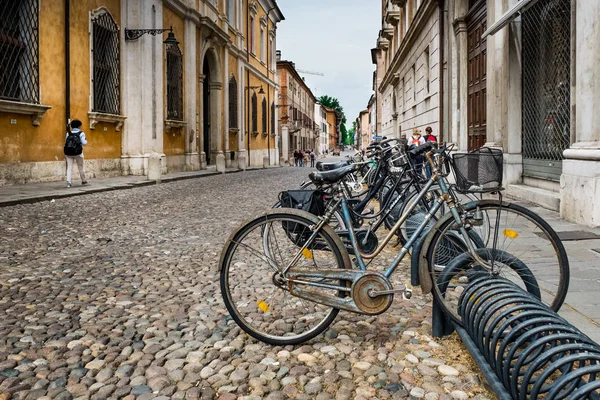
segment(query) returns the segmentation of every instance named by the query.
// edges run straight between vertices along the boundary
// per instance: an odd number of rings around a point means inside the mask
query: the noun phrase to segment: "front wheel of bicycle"
[[[299,268],[311,268],[316,272],[323,268],[350,268],[351,262],[343,244],[332,228],[326,225],[318,231],[314,239],[310,240],[318,218],[306,212],[284,209],[271,211],[245,224],[232,234],[224,247],[220,263],[220,278],[221,292],[228,311],[237,324],[248,334],[261,341],[274,345],[295,345],[313,338],[325,330],[337,316],[339,309],[311,301],[306,296],[302,298],[291,294],[289,282],[281,270],[290,265],[290,273]],[[309,277],[301,279],[306,282],[303,286],[315,293],[314,299],[321,296],[340,297],[345,293],[332,287],[340,287],[340,281],[323,277]],[[264,235],[268,235],[268,252],[265,248]]]
[[[477,255],[484,263],[477,262],[469,250],[466,242],[459,230],[454,218],[445,219],[434,228],[432,240],[427,252],[427,258],[434,296],[443,310],[455,323],[462,324],[458,311],[458,301],[461,293],[469,283],[483,274],[503,276],[541,300],[555,311],[563,304],[569,286],[569,266],[567,254],[562,243],[553,229],[539,216],[526,208],[513,204],[484,201],[472,205],[465,209],[463,215],[469,239]]]

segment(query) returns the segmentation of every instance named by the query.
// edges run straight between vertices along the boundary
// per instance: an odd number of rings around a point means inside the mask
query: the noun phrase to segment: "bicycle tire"
[[[289,263],[296,255],[300,255],[299,261],[291,267],[310,267],[319,268],[321,260],[327,268],[350,268],[351,264],[349,256],[342,242],[332,228],[326,225],[319,232],[316,239],[307,246],[309,254],[298,253],[312,232],[310,228],[318,223],[318,218],[308,212],[288,209],[269,210],[268,212],[244,224],[231,234],[224,247],[219,264],[221,293],[226,307],[234,321],[249,335],[259,340],[272,345],[293,345],[302,343],[315,337],[324,331],[333,322],[340,309],[319,304],[290,294],[287,283],[281,279],[278,270]],[[277,249],[268,256],[264,254],[262,234],[266,231],[271,231],[271,245]],[[330,295],[343,296],[343,292],[330,289],[315,288]],[[329,281],[333,285],[339,285],[339,281]],[[320,278],[317,282],[322,283],[328,280]],[[290,239],[290,230],[294,230]]]
[[[565,300],[569,284],[569,263],[565,249],[556,232],[537,214],[519,205],[494,201],[473,202],[463,210],[467,213],[477,211],[477,205],[488,221],[482,224],[488,231],[489,235],[478,235],[476,226],[471,226],[468,231],[477,253],[483,259],[488,261],[497,257],[498,274],[505,277],[535,296],[557,312]],[[489,267],[477,264],[470,255],[463,265],[448,267],[455,258],[466,255],[463,236],[458,234],[454,218],[445,218],[430,231],[431,239],[426,253],[428,270],[432,285],[432,293],[445,314],[458,324],[462,324],[457,308],[458,297],[466,285],[481,273],[490,274]],[[499,225],[497,247],[493,247],[494,234],[497,218]],[[462,246],[457,244],[456,237],[462,239]],[[452,244],[448,239],[450,235],[454,235]],[[500,219],[496,217],[500,209]]]

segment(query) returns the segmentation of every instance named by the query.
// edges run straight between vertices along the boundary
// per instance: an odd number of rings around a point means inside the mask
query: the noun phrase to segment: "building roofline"
[[[290,72],[302,85],[308,92],[311,97],[316,104],[317,99],[314,95],[311,90],[306,84],[304,80],[298,73],[295,68],[292,62],[287,60],[281,60],[276,62],[277,68],[281,68],[279,67],[285,68],[290,71]]]

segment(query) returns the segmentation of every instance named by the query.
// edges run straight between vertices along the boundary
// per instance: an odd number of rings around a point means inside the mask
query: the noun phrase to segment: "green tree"
[[[318,98],[318,102],[322,105],[329,108],[333,109],[337,111],[342,114],[341,121],[340,130],[343,144],[353,144],[348,141],[353,142],[353,136],[350,137],[345,125],[347,121],[343,108],[340,104],[338,99],[327,95],[323,95]]]
[[[356,121],[353,121],[352,124],[352,128],[348,131],[347,136],[348,137],[344,140],[344,144],[347,145],[354,145],[354,140],[356,133]]]

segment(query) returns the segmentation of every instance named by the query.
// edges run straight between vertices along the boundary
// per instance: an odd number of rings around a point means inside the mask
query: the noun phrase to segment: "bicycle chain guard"
[[[392,285],[386,277],[379,273],[372,271],[368,271],[341,269],[331,269],[325,268],[317,270],[313,268],[295,268],[287,274],[289,292],[293,295],[313,302],[365,315],[378,315],[387,310],[393,301],[393,293],[374,297],[369,296],[369,292],[377,291],[392,290]],[[328,293],[323,288],[324,284],[331,288]],[[342,287],[344,290],[336,290],[335,287]],[[350,296],[344,295],[349,292]]]

